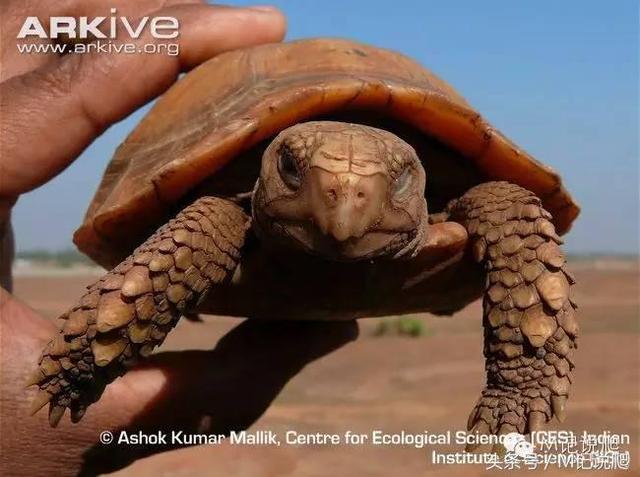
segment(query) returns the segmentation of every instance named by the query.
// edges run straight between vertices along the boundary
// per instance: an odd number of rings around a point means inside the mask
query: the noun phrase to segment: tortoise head
[[[357,260],[377,257],[402,255],[412,250],[421,229],[427,225],[427,207],[424,194],[425,184],[425,172],[413,148],[398,137],[386,131],[362,125],[323,121],[297,124],[281,132],[264,151],[260,176],[253,199],[253,214],[259,234],[266,240],[277,245],[292,246],[331,260]]]

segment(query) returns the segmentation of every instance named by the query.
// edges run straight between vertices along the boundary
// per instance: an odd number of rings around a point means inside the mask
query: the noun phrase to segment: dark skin
[[[286,19],[274,8],[243,9],[202,5],[196,0],[145,0],[134,2],[115,0],[110,2],[90,1],[51,2],[9,1],[0,6],[2,41],[0,144],[0,230],[2,237],[3,284],[9,286],[8,272],[11,254],[10,211],[20,195],[43,185],[65,169],[101,132],[168,88],[180,73],[226,50],[283,39]],[[91,474],[115,470],[142,456],[168,449],[109,449],[98,444],[98,432],[154,423],[153,428],[194,429],[204,415],[217,431],[244,428],[256,419],[283,386],[305,363],[355,338],[358,329],[354,323],[300,327],[294,324],[270,325],[269,330],[259,330],[260,324],[242,324],[221,341],[214,351],[159,354],[112,386],[81,427],[63,423],[58,430],[48,428],[45,415],[28,418],[28,404],[33,392],[24,390],[24,380],[42,348],[57,327],[5,290],[0,288],[1,395],[0,422],[2,433],[0,465],[2,475],[76,475],[80,472]],[[112,6],[130,19],[146,15],[176,16],[180,23],[180,55],[90,55],[61,57],[53,55],[20,55],[15,47],[15,37],[26,15],[108,16]],[[267,353],[275,358],[276,369],[262,385],[249,390],[251,380],[239,384],[232,369],[223,374],[210,374],[217,360],[236,363],[238,373],[261,375],[260,357]],[[218,448],[220,473],[237,458],[238,449],[225,445]],[[224,395],[207,384],[194,394],[192,376],[198,376],[198,384],[228,382]],[[180,413],[166,411],[175,398],[194,403]],[[66,135],[50,134],[63,120],[66,126]],[[256,343],[256,333],[275,333],[270,339]],[[265,454],[253,448],[252,457],[258,464]],[[179,454],[178,460],[193,461],[187,449]],[[238,395],[254,395],[252,402],[238,401]],[[158,466],[149,458],[137,468]],[[65,435],[64,449],[56,444]],[[141,43],[153,41],[142,37]],[[299,349],[290,343],[300,343]],[[246,347],[247,340],[255,343]]]

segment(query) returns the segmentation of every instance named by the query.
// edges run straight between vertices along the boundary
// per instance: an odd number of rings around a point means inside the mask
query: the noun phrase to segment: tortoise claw
[[[560,423],[564,422],[566,418],[566,406],[567,396],[563,396],[551,395],[551,405],[554,413],[557,419]]]
[[[46,391],[40,390],[33,400],[31,405],[30,412],[29,410],[30,415],[34,415],[47,404],[51,401],[52,395]]]
[[[476,423],[473,428],[470,432],[478,434],[490,434],[490,427],[488,423],[482,419],[479,419]],[[473,443],[468,443],[465,448],[465,452],[472,452],[476,450],[481,444],[477,442]]]
[[[546,422],[546,418],[545,414],[539,411],[531,411],[529,415],[528,424],[528,428],[529,432],[535,432],[542,431]]]
[[[469,415],[467,423],[467,431],[471,431],[476,421],[478,407],[476,406]]]
[[[56,427],[64,415],[66,408],[65,406],[54,405],[52,402],[49,409],[49,422],[51,427]]]
[[[77,423],[81,420],[84,415],[86,411],[86,407],[72,407],[70,411],[70,418],[72,423]]]
[[[41,383],[45,377],[45,376],[42,371],[38,368],[31,373],[30,374],[25,381],[25,388],[28,388],[34,385]]]
[[[517,428],[511,424],[503,422],[500,427],[498,434],[499,436],[503,436],[510,433],[517,432]],[[493,445],[491,452],[500,455],[498,456],[503,456],[506,454],[507,450],[503,444],[498,442]]]

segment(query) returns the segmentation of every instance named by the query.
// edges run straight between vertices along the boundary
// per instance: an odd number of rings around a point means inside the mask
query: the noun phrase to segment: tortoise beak
[[[362,238],[369,231],[378,223],[383,215],[387,198],[388,184],[384,177],[378,174],[368,175],[361,175],[353,173],[333,173],[319,167],[312,167],[309,171],[309,202],[311,218],[322,234],[337,242],[344,242]]]

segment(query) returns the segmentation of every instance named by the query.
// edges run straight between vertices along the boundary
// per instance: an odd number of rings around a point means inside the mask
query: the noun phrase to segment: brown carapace
[[[468,429],[482,433],[529,432],[539,429],[554,416],[562,421],[570,386],[577,329],[575,307],[569,293],[574,281],[566,267],[559,234],[566,233],[579,211],[557,174],[512,144],[466,103],[450,86],[419,65],[397,53],[344,40],[321,39],[258,47],[227,53],[205,63],[171,87],[115,154],[75,240],[81,250],[110,270],[65,315],[61,332],[48,344],[29,383],[39,387],[33,412],[49,404],[51,425],[56,425],[69,407],[72,421],[79,420],[89,405],[98,400],[106,385],[161,342],[183,314],[203,312],[264,319],[341,320],[410,312],[450,314],[483,295],[487,383],[469,418]]]

